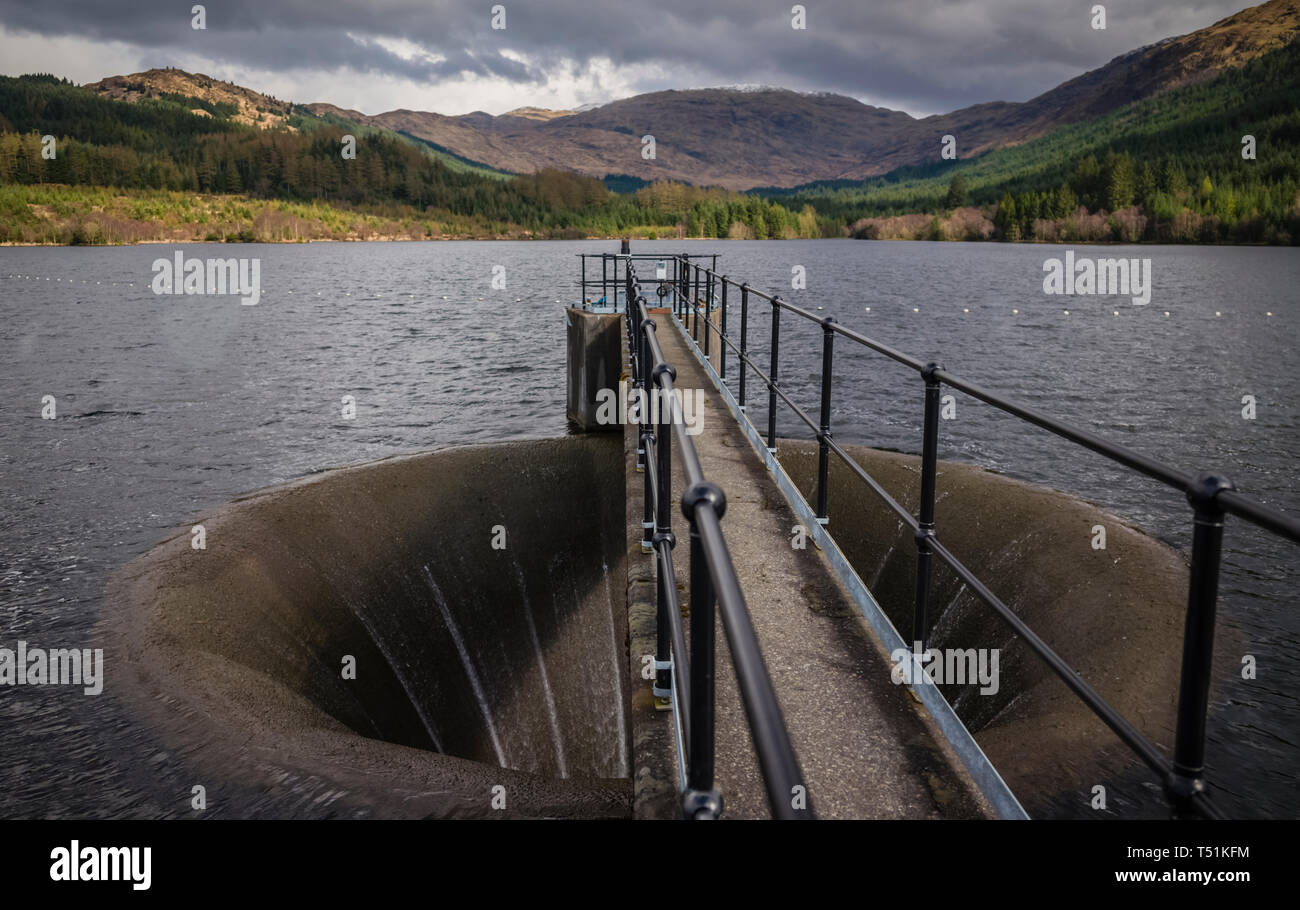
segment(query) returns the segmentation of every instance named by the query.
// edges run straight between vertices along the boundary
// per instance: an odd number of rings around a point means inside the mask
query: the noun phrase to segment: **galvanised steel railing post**
[[[913,619],[913,642],[919,643],[919,650],[924,651],[928,630],[927,618],[933,554],[929,543],[935,536],[935,507],[937,464],[937,444],[940,403],[940,384],[934,373],[943,367],[931,361],[921,373],[926,382],[919,515],[919,526],[915,536],[917,548],[917,570]]]
[[[1195,815],[1191,801],[1205,791],[1204,762],[1209,687],[1211,679],[1217,597],[1224,526],[1224,511],[1216,497],[1220,492],[1236,490],[1231,481],[1219,475],[1201,474],[1186,493],[1195,513],[1188,595],[1188,606],[1185,625],[1173,767],[1167,789],[1177,815]]]
[[[683,815],[689,819],[717,819],[722,812],[722,796],[714,789],[715,703],[715,656],[716,598],[695,511],[701,508],[711,508],[719,519],[725,511],[725,498],[720,488],[713,483],[701,482],[691,487],[682,497],[682,510],[690,525],[690,675],[691,679],[690,732],[687,790],[682,796]]]
[[[816,516],[819,523],[824,525],[828,523],[827,500],[828,496],[829,451],[831,403],[833,372],[834,318],[829,316],[822,320],[823,334],[820,423],[818,433],[819,448],[818,471],[817,504]]]
[[[720,368],[720,378],[725,384],[728,346],[724,340],[727,336],[728,282],[725,274],[721,279],[720,323],[721,322],[720,342],[719,346],[721,359]]]
[[[749,287],[746,283],[741,285],[741,335],[739,348],[740,352],[739,405],[743,412],[746,408],[746,373],[747,365],[746,358],[748,354],[747,332],[748,312],[748,299]]]
[[[777,398],[776,386],[778,378],[778,362],[781,297],[772,297],[770,366],[769,379],[769,404],[767,446],[769,452],[775,454],[776,450],[776,420]]]

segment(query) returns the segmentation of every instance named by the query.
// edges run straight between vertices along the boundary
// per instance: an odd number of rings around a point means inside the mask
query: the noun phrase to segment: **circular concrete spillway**
[[[178,748],[221,777],[246,786],[286,773],[324,778],[354,811],[387,816],[630,816],[624,481],[621,438],[590,436],[449,449],[327,472],[310,480],[251,494],[199,519],[207,548],[195,550],[190,526],[128,565],[112,580],[104,631],[128,697]]]
[[[1183,554],[1092,504],[1060,492],[991,473],[973,465],[939,462],[935,525],[943,543],[1138,730],[1169,753],[1172,748],[1188,580]],[[1098,783],[1136,803],[1150,802],[1151,773],[1016,634],[937,557],[933,562],[929,616],[932,648],[999,650],[998,690],[984,693],[979,685],[942,685],[945,696],[1025,807],[1034,815],[1090,814],[1091,788]],[[910,636],[916,577],[916,546],[912,533],[861,480],[831,454],[828,530],[900,634]],[[903,506],[916,515],[920,481],[918,457],[849,445],[845,449]],[[807,499],[816,501],[817,443],[780,439],[780,460]],[[1097,524],[1106,528],[1106,549],[1093,548]],[[1219,673],[1232,672],[1221,656]]]

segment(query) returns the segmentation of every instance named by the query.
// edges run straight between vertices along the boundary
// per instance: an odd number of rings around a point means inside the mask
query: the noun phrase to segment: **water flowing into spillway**
[[[267,764],[336,781],[350,802],[382,815],[487,815],[499,786],[509,812],[530,815],[622,815],[630,811],[625,602],[610,576],[625,571],[622,441],[607,437],[574,437],[447,450],[353,467],[243,498],[203,518],[208,549],[191,550],[187,530],[135,561],[114,580],[105,630],[126,673],[134,703],[199,764],[248,784]],[[155,711],[164,697],[183,703],[180,710]]]

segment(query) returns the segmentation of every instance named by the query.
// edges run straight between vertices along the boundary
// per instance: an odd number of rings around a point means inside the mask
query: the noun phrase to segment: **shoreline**
[[[488,236],[464,235],[415,239],[408,237],[360,237],[295,239],[213,240],[200,238],[148,239],[121,242],[79,243],[0,241],[0,247],[38,248],[42,247],[89,248],[192,244],[233,246],[265,244],[280,245],[299,245],[329,243],[403,243],[472,242],[585,242],[614,241],[624,239],[622,235],[587,236],[572,238],[556,238],[532,236]],[[1296,244],[1201,242],[1177,242],[1165,240],[1032,240],[1024,241],[951,239],[945,240],[894,238],[877,239],[842,236],[813,238],[799,237],[767,238],[763,240],[807,242],[831,240],[847,240],[866,243],[929,243],[1002,246],[1083,247],[1107,247],[1130,246],[1161,247],[1287,248]],[[745,239],[698,237],[649,237],[633,234],[628,237],[634,241],[707,241],[711,243],[752,242],[753,238]]]

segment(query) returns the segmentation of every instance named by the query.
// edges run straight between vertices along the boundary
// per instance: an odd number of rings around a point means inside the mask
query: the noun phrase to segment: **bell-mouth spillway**
[[[346,468],[241,498],[197,520],[206,547],[197,549],[189,526],[124,568],[111,583],[105,634],[131,700],[160,727],[171,744],[201,767],[241,786],[305,775],[325,779],[350,814],[408,817],[627,817],[631,811],[623,514],[623,449],[615,438],[588,436],[448,449]]]

